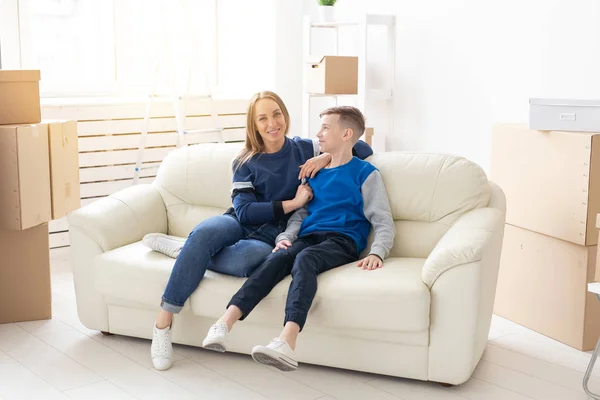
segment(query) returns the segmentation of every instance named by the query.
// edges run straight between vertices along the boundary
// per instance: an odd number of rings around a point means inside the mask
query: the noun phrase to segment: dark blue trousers
[[[281,249],[269,255],[265,261],[253,272],[241,288],[233,297],[227,307],[234,305],[240,308],[243,320],[254,308],[274,287],[278,283],[288,275],[292,274],[292,282],[289,289],[286,305],[284,325],[289,321],[296,322],[302,330],[317,290],[317,276],[321,273],[342,265],[359,260],[355,241],[346,235],[335,233],[315,233],[298,238],[292,246],[285,250]]]

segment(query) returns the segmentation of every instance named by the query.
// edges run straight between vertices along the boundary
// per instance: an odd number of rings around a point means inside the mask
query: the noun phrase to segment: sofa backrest
[[[484,171],[480,166],[462,157],[440,154],[397,152],[387,152],[371,156],[368,161],[378,168],[383,178],[396,228],[395,243],[389,256],[426,258],[452,224],[465,212],[489,205],[491,194],[491,189]],[[369,244],[373,238],[371,233]]]
[[[214,144],[210,143],[190,146],[172,151],[162,162],[158,171],[154,184],[160,192],[167,208],[168,228],[168,234],[186,237],[197,224],[206,218],[221,214],[232,205],[231,197],[232,175],[232,161],[244,145],[240,143]]]
[[[442,236],[459,216],[470,210],[487,206],[490,200],[491,189],[484,171],[476,164],[461,157],[449,155],[399,152],[389,152],[374,155],[367,160],[379,169],[383,177],[396,227],[396,237],[391,256],[412,257],[427,257]],[[208,217],[221,214],[232,205],[230,194],[232,177],[231,162],[242,147],[240,143],[230,144],[205,144],[191,146],[173,151],[163,160],[154,184],[159,190],[166,204],[168,216],[169,234],[186,237],[197,223]]]

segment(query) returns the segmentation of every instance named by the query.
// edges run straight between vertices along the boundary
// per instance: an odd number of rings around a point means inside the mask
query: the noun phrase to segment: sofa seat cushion
[[[308,323],[316,327],[418,332],[427,331],[429,324],[430,292],[421,279],[421,272],[425,259],[412,258],[388,258],[383,268],[372,271],[362,271],[355,263],[342,266],[322,274],[318,278],[318,290],[308,318]],[[98,255],[94,265],[95,280],[98,290],[108,297],[115,298],[153,307],[158,306],[172,269],[174,260],[148,249],[138,242]],[[186,304],[197,315],[216,318],[222,315],[229,300],[242,285],[245,279],[207,271],[204,279]],[[278,326],[282,325],[287,293],[292,278],[288,276],[274,288],[247,318],[248,322]]]
[[[430,292],[421,279],[421,272],[425,259],[388,258],[383,268],[372,271],[363,271],[354,263],[339,267],[318,276],[318,289],[308,317],[307,324],[331,328],[367,329],[414,332],[428,330],[429,324]],[[199,287],[191,296],[191,305],[195,314],[199,315],[217,317],[221,316],[231,297],[242,283],[243,279],[234,287],[235,280],[224,280],[221,274],[207,274]],[[248,322],[281,326],[283,322],[286,299],[292,276],[288,276],[271,291],[247,318]]]
[[[96,288],[109,299],[119,299],[118,303],[122,305],[128,302],[142,306],[159,307],[161,299],[169,279],[175,260],[157,252],[152,251],[140,242],[136,242],[98,255],[94,261],[94,279]],[[221,285],[230,289],[232,295],[243,284],[244,279],[207,271],[204,280],[219,278]],[[188,300],[184,307],[189,309],[190,305]]]

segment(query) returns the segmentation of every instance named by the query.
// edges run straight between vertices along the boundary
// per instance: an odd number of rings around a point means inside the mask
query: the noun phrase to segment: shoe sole
[[[159,371],[163,371],[167,370],[172,367],[172,362],[169,363],[169,364],[164,367],[158,368],[160,367],[158,367],[153,364],[154,368]]]
[[[298,368],[297,363],[295,364],[289,361],[284,358],[277,352],[272,352],[278,354],[270,354],[269,352],[261,350],[257,350],[252,352],[252,357],[256,362],[261,364],[275,367],[283,371],[287,372],[296,370]]]
[[[226,348],[224,345],[217,343],[213,343],[211,344],[203,345],[203,348],[209,350],[223,353],[226,352]]]
[[[177,250],[173,253],[165,252],[160,249],[161,246],[158,244],[162,238],[168,241],[180,241],[183,245],[186,241],[185,239],[173,238],[168,235],[160,233],[154,233],[148,234],[142,239],[142,244],[156,252],[160,253],[174,259],[177,259],[182,249]],[[165,247],[171,247],[168,243]]]

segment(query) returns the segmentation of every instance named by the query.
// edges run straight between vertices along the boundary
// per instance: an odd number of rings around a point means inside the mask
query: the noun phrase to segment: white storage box
[[[557,99],[550,99],[530,98],[530,117],[529,126],[530,130],[557,131],[594,132],[600,132],[600,100]]]

